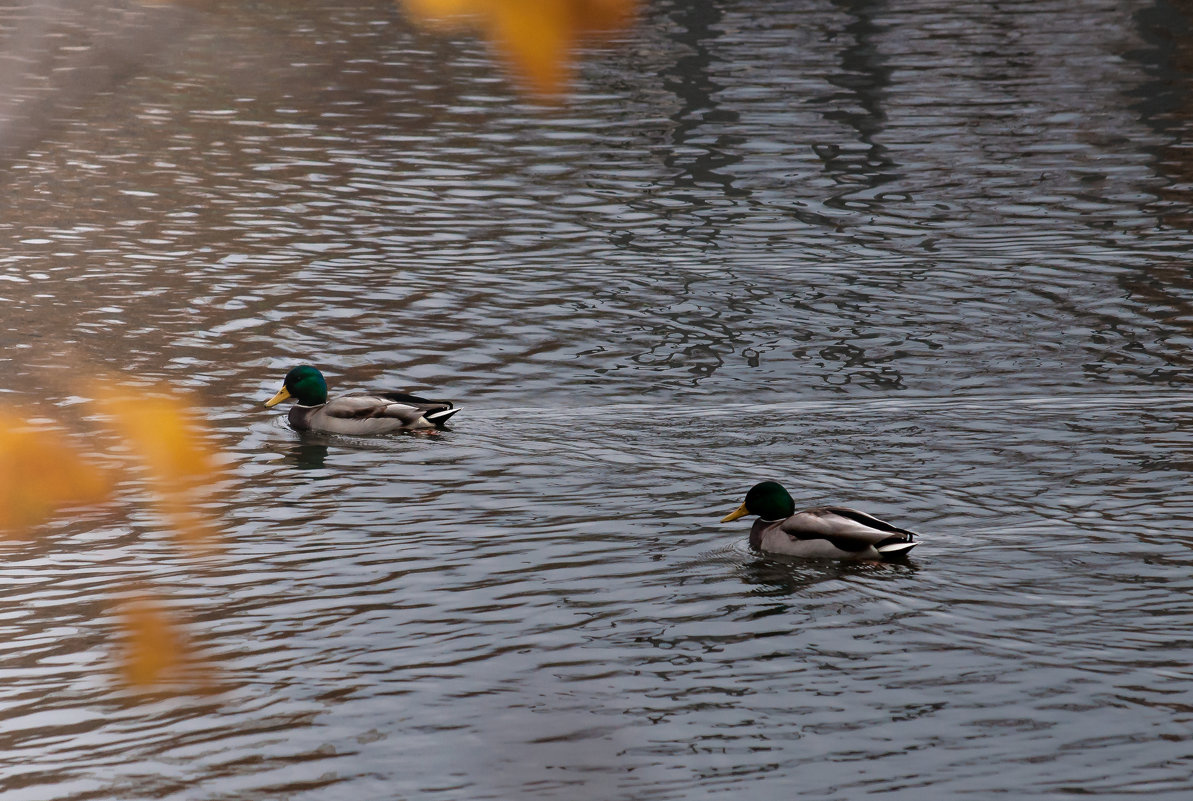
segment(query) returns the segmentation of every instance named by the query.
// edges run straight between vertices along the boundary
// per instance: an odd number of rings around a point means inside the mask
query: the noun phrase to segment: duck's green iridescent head
[[[301,365],[290,370],[285,377],[283,387],[275,396],[265,403],[265,407],[271,407],[289,398],[294,398],[302,406],[315,406],[327,402],[327,387],[324,377],[315,367],[308,365]]]
[[[745,502],[736,510],[723,518],[720,522],[729,522],[750,514],[756,515],[767,521],[781,520],[791,516],[795,510],[794,500],[782,485],[772,481],[758,483],[746,493]]]

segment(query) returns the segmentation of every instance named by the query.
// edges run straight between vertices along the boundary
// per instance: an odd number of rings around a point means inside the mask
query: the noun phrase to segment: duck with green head
[[[356,392],[338,396],[329,400],[326,381],[318,369],[309,365],[301,365],[290,370],[285,377],[282,389],[264,405],[269,408],[287,399],[294,399],[297,403],[289,410],[288,419],[291,427],[299,431],[315,431],[353,435],[374,435],[406,430],[444,429],[446,421],[459,410],[449,401],[430,400],[402,392]]]
[[[796,513],[793,499],[783,486],[773,481],[758,483],[749,490],[742,505],[720,521],[729,522],[748,515],[758,515],[750,531],[750,547],[773,553],[804,557],[849,560],[887,560],[905,555],[918,544],[914,533],[850,508],[833,506],[812,508]]]

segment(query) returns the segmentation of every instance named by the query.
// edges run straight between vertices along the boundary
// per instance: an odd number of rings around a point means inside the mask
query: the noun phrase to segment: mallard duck
[[[270,408],[289,398],[295,399],[298,403],[289,410],[288,419],[291,426],[298,431],[310,430],[349,435],[374,435],[406,430],[442,428],[449,418],[458,411],[450,401],[435,401],[400,392],[350,393],[329,400],[325,378],[315,367],[304,365],[291,369],[285,377],[283,387],[264,405]]]
[[[796,513],[793,499],[783,486],[773,481],[758,483],[749,490],[742,505],[738,509],[724,517],[720,522],[729,522],[747,515],[759,515],[751,529],[749,542],[752,548],[773,553],[804,557],[833,558],[847,560],[869,560],[888,559],[906,554],[917,544],[914,533],[894,526],[860,511],[843,507],[818,507]]]

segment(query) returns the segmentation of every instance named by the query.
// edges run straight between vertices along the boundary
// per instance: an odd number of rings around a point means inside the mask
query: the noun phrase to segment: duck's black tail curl
[[[427,421],[432,423],[438,428],[443,429],[450,418],[460,410],[454,407],[447,408],[425,413],[423,416]]]

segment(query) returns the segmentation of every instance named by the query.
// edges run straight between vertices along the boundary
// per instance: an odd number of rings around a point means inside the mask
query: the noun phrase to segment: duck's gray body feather
[[[897,527],[859,511],[844,507],[819,507],[798,512],[783,520],[756,520],[751,528],[750,543],[752,547],[774,553],[803,557],[866,560],[882,559],[906,553],[917,544],[914,533]]]
[[[295,405],[289,411],[288,418],[292,427],[300,431],[311,430],[350,435],[375,435],[407,430],[442,428],[447,419],[458,411],[450,401],[434,401],[399,392],[360,393],[337,396],[322,404],[313,406]]]

